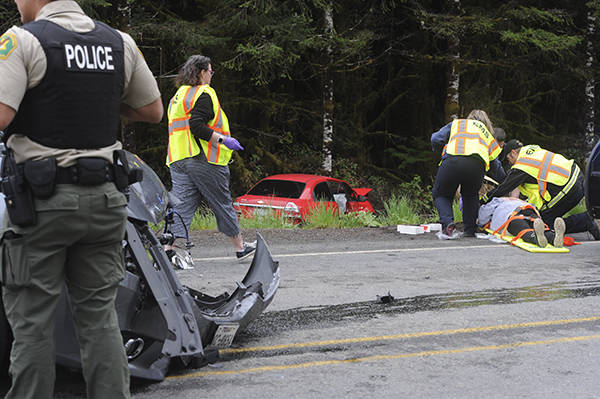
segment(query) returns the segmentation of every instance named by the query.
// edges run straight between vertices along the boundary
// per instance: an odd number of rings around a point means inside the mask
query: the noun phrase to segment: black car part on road
[[[137,156],[127,153],[130,167],[143,169],[143,180],[130,186],[126,235],[123,244],[126,274],[118,290],[116,306],[121,331],[132,377],[155,381],[163,381],[173,359],[177,359],[185,365],[203,364],[207,348],[228,347],[235,337],[271,303],[278,288],[280,279],[278,262],[273,261],[271,254],[263,238],[258,233],[256,251],[248,272],[231,295],[227,293],[214,297],[182,285],[156,234],[149,228],[149,223],[157,224],[164,220],[170,203],[169,194],[154,171]],[[81,369],[79,350],[66,293],[64,290],[57,309],[55,338],[57,364],[71,368]],[[11,341],[10,330],[2,307],[0,311],[0,372],[7,369]]]

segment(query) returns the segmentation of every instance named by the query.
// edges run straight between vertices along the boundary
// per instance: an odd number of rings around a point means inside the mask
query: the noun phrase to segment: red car
[[[351,188],[349,184],[342,180],[324,176],[301,174],[279,174],[262,179],[244,195],[237,198],[233,204],[238,214],[251,215],[264,215],[269,211],[282,212],[286,216],[298,220],[304,220],[312,208],[316,207],[320,204],[337,209],[341,213],[355,212],[359,211],[374,212],[373,207],[365,196],[373,189],[367,188]]]

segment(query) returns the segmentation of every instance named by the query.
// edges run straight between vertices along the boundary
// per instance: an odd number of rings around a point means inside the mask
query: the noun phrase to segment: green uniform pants
[[[126,210],[126,199],[111,182],[95,186],[58,185],[55,195],[46,200],[36,199],[37,225],[30,227],[8,226],[16,235],[2,242],[2,274],[4,307],[15,338],[11,353],[10,373],[12,377],[12,387],[6,398],[15,399],[40,399],[53,397],[55,376],[55,346],[54,339],[56,306],[65,282],[67,287],[79,344],[88,398],[108,399],[129,398],[129,371],[115,308],[115,300],[119,282],[124,278],[122,243],[125,234]]]

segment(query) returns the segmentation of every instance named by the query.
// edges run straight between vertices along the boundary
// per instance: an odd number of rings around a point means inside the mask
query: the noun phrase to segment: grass
[[[437,213],[427,216],[419,215],[417,211],[408,198],[394,194],[384,205],[385,211],[381,214],[362,212],[353,212],[340,215],[335,208],[327,207],[322,203],[315,207],[300,225],[294,223],[289,219],[278,213],[268,213],[264,215],[256,215],[249,217],[242,215],[239,219],[239,227],[245,229],[255,229],[284,228],[288,229],[301,228],[313,229],[326,228],[351,228],[387,226],[399,224],[417,224],[426,223],[437,220]],[[189,230],[217,230],[216,218],[209,208],[201,208],[195,213]],[[163,223],[153,227],[155,231],[162,229]]]
[[[406,197],[393,194],[388,201],[384,202],[385,216],[383,216],[381,222],[386,225],[409,224],[420,224],[425,222],[417,213],[417,212],[411,201]]]
[[[254,215],[254,217],[245,217],[243,216],[239,218],[239,224],[240,228],[253,229],[282,228],[286,228],[289,229],[298,228],[298,225],[293,223],[289,218],[284,217],[282,213],[269,212],[264,215]]]
[[[433,222],[439,220],[437,212],[434,208],[431,214],[422,215],[418,212],[417,207],[411,199],[401,195],[393,194],[384,204],[384,211],[380,213],[354,212],[340,215],[335,208],[327,207],[322,203],[315,207],[300,225],[285,217],[281,213],[271,212],[264,215],[256,215],[249,217],[242,215],[239,219],[239,226],[243,229],[278,229],[282,228],[289,229],[300,228],[313,229],[336,228],[353,228],[391,226],[402,224],[415,225]],[[200,208],[194,215],[191,225],[190,230],[217,230],[217,225],[215,216],[209,208]],[[459,208],[459,204],[456,200],[453,204],[454,219],[456,223],[462,221],[462,213]],[[154,227],[154,231],[162,229],[162,223]]]
[[[190,230],[212,230],[217,228],[216,218],[213,213],[209,208],[199,208],[195,214],[190,225]]]
[[[460,209],[460,205],[458,200],[454,200],[456,201],[453,201],[453,212],[454,222],[456,223],[461,222],[463,221],[463,217],[462,212]]]

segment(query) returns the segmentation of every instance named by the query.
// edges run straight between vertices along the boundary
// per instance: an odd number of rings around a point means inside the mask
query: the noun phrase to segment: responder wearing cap
[[[125,195],[117,189],[120,180],[114,157],[122,147],[117,137],[121,116],[136,121],[159,122],[164,112],[157,83],[131,37],[87,16],[74,0],[18,0],[16,3],[24,26],[11,28],[0,37],[0,130],[5,130],[6,145],[12,155],[6,158],[2,186],[6,198],[18,193],[18,198],[6,202],[9,209],[2,238],[1,273],[4,307],[14,335],[10,368],[12,386],[6,398],[36,399],[53,397],[55,375],[54,316],[58,301],[66,284],[81,352],[83,373],[89,398],[129,398],[129,370],[115,307],[115,300],[120,280],[124,277],[122,245],[127,215]],[[11,191],[11,182],[17,181],[18,192]]]
[[[561,155],[543,149],[537,145],[523,145],[520,141],[513,139],[505,144],[503,150],[503,156],[511,166],[504,182],[485,196],[482,201],[487,202],[492,198],[506,196],[517,188],[526,197],[528,201],[538,209],[542,218],[547,225],[552,226],[556,218],[562,216],[579,204],[584,195],[583,175],[575,162],[567,159]],[[591,233],[595,240],[600,240],[600,229],[588,212],[565,217],[566,233],[574,233],[587,231]]]

